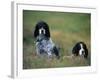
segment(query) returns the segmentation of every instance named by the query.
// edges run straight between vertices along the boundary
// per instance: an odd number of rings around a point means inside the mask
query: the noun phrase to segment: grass
[[[90,32],[91,28],[90,21],[90,14],[84,13],[72,13],[56,12],[52,12],[34,11],[30,11],[24,10],[23,13],[23,69],[43,68],[47,68],[64,67],[68,67],[85,66],[90,66],[91,64],[91,43],[90,45],[91,40],[89,39],[91,39],[90,35],[91,36]],[[58,60],[55,58],[54,58],[50,60],[46,58],[42,57],[40,57],[36,56],[34,40],[33,35],[34,28],[37,22],[39,21],[42,20],[48,23],[50,29],[51,35],[51,37],[53,41],[56,45],[60,46],[60,54],[61,58]],[[86,43],[89,51],[89,55],[88,59],[86,59],[79,57],[70,57],[72,53],[71,51],[76,42],[80,42],[78,41],[82,41]]]

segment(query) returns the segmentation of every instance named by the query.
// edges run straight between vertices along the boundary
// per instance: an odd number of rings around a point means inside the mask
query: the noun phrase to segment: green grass
[[[23,13],[23,68],[25,69],[42,68],[47,68],[64,67],[68,67],[85,66],[90,66],[91,64],[91,45],[91,37],[90,30],[91,32],[90,18],[90,14],[80,13],[72,13],[56,12],[52,12],[34,11],[30,11],[24,10]],[[55,58],[49,60],[46,58],[36,56],[34,40],[33,35],[34,28],[37,22],[41,20],[42,20],[48,23],[50,29],[51,37],[54,43],[60,46],[60,54],[61,58],[58,60]],[[88,59],[86,59],[79,57],[70,57],[72,53],[71,51],[76,42],[80,42],[78,41],[82,41],[86,43],[89,51],[89,55]]]

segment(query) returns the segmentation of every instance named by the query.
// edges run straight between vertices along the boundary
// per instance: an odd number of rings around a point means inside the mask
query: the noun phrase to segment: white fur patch
[[[84,53],[83,44],[80,44],[81,49],[79,50],[79,54],[80,56],[84,54],[83,51]]]

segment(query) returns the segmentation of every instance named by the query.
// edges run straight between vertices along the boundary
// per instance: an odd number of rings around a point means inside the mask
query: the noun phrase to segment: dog
[[[86,44],[83,42],[80,42],[76,43],[72,50],[72,54],[75,54],[73,55],[78,56],[79,55],[80,56],[84,56],[84,58],[87,58],[88,56],[88,50]]]
[[[51,38],[50,33],[49,27],[47,23],[43,21],[39,21],[36,25],[35,28],[34,33],[34,37],[36,40],[35,41],[36,45],[35,43],[36,47],[36,54],[39,55],[47,54],[49,56],[47,57],[52,57],[53,55],[53,54],[59,59],[60,58],[59,54],[59,50],[55,44],[53,42]]]

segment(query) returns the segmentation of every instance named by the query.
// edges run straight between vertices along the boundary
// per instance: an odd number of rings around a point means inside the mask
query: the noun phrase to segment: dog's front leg
[[[48,57],[49,59],[52,58],[52,53],[50,52],[48,52]]]
[[[40,55],[39,43],[37,41],[36,46],[36,52],[37,56],[41,56]]]

